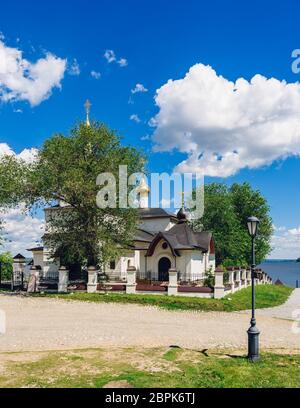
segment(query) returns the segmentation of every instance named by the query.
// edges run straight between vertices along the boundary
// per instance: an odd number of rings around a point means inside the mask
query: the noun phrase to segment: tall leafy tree
[[[31,170],[29,180],[27,192],[27,201],[30,206],[39,205],[48,205],[59,201],[69,204],[65,207],[50,211],[48,215],[49,230],[45,233],[45,242],[54,256],[60,256],[65,264],[77,263],[95,265],[105,262],[121,253],[123,248],[130,246],[133,233],[136,227],[137,219],[136,209],[118,209],[118,202],[116,208],[98,208],[96,204],[96,197],[100,187],[96,185],[96,179],[99,174],[108,172],[114,175],[118,186],[119,165],[128,165],[128,174],[143,171],[144,159],[142,154],[134,148],[122,146],[120,138],[116,133],[100,123],[93,123],[90,127],[82,123],[74,127],[69,136],[57,134],[45,141]]]
[[[260,219],[259,234],[256,241],[257,264],[261,262],[271,250],[271,246],[270,242],[273,230],[272,227],[272,220],[270,216],[268,203],[259,191],[253,190],[249,183],[238,184],[236,183],[229,187],[221,183],[213,183],[205,186],[205,208],[203,217],[199,220],[194,221],[194,227],[198,229],[209,230],[213,232],[216,246],[216,258],[217,264],[232,265],[249,265],[251,261],[251,241],[247,231],[246,221],[249,216],[254,215]]]
[[[237,184],[239,183],[235,183],[230,187],[230,192],[236,215],[240,223],[244,236],[242,241],[244,244],[243,250],[246,250],[245,259],[249,265],[251,261],[251,257],[249,249],[251,243],[247,228],[245,228],[248,216],[253,215],[259,218],[260,222],[258,235],[256,239],[256,251],[257,263],[260,263],[270,252],[272,248],[270,242],[273,231],[273,223],[270,214],[270,208],[265,197],[257,190],[253,190],[249,183]]]
[[[13,268],[13,258],[11,254],[12,253],[6,252],[2,253],[0,255],[1,280],[10,280]]]

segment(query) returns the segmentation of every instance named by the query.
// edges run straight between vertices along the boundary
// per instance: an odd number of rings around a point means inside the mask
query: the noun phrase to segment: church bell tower
[[[139,197],[139,207],[142,208],[148,208],[148,202],[150,189],[146,183],[146,182],[143,176],[140,184],[137,189],[136,191]]]

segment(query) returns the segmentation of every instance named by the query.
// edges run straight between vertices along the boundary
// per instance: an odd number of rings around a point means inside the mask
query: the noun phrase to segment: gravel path
[[[291,295],[285,304],[273,308],[261,309],[257,309],[257,316],[267,316],[274,317],[282,319],[286,319],[293,320],[298,317],[300,322],[300,288],[298,288],[293,291]]]
[[[64,301],[64,300],[44,298],[31,298],[16,296],[0,295],[0,309],[6,311],[7,329],[5,334],[0,335],[0,351],[45,350],[53,350],[90,347],[111,347],[142,346],[147,347],[176,345],[189,348],[215,348],[219,347],[244,348],[247,343],[246,331],[249,326],[249,314],[233,313],[201,312],[172,312],[145,306]],[[267,348],[273,348],[300,349],[300,334],[292,333],[292,323],[288,321],[275,319],[267,316],[261,316],[258,320],[258,325],[261,331],[261,346]]]

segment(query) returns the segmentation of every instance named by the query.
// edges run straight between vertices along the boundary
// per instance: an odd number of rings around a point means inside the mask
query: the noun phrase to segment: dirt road
[[[139,346],[147,347],[176,345],[189,348],[244,348],[247,343],[246,331],[249,326],[249,313],[187,312],[172,312],[146,306],[65,301],[45,298],[31,298],[16,296],[0,295],[0,309],[4,310],[6,315],[6,333],[0,335],[0,351],[45,350],[54,350],[91,347],[116,347]],[[265,348],[271,348],[300,349],[300,335],[292,332],[293,322],[268,316],[258,316],[258,326],[261,331],[261,345]]]

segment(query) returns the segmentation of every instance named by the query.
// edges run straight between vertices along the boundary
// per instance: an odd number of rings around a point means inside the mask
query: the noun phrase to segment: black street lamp
[[[257,234],[258,226],[259,222],[260,222],[258,218],[252,216],[247,219],[248,232],[251,237],[252,241],[251,277],[252,289],[252,315],[250,324],[252,324],[248,330],[248,359],[253,362],[259,360],[259,335],[260,333],[256,325],[255,310],[255,266],[256,268],[255,261],[255,239]]]

